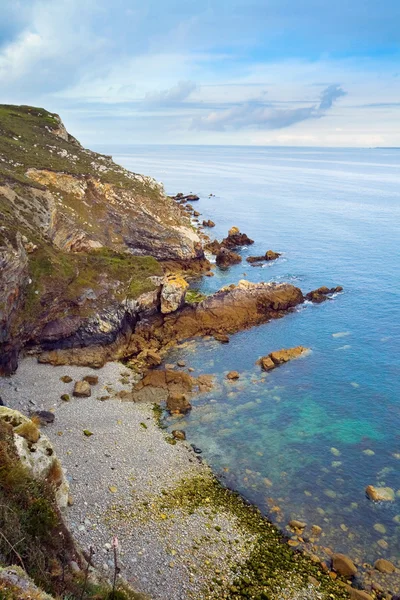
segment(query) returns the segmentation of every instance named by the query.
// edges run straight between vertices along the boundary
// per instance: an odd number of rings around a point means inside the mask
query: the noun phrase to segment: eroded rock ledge
[[[107,345],[96,343],[97,334],[92,335],[94,342],[83,347],[82,340],[87,330],[81,330],[72,335],[61,340],[49,341],[41,345],[42,352],[39,358],[40,362],[48,362],[52,364],[74,364],[99,367],[109,360],[139,355],[144,350],[150,348],[162,350],[181,340],[202,335],[231,334],[241,330],[282,316],[304,301],[304,297],[300,289],[290,284],[260,283],[256,284],[241,280],[237,286],[230,286],[194,305],[185,305],[181,310],[164,315],[157,311],[157,301],[155,296],[148,298],[147,310],[143,310],[143,303],[139,306],[135,316],[132,312],[130,324],[127,322],[124,330],[114,331],[114,339]],[[103,323],[103,329],[107,329],[107,324]]]

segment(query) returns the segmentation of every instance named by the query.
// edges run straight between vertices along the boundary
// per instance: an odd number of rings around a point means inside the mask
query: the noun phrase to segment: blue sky
[[[39,105],[61,114],[69,130],[85,144],[149,143],[355,146],[400,146],[400,0],[217,0],[2,0],[2,18],[0,24],[0,80],[1,102]]]

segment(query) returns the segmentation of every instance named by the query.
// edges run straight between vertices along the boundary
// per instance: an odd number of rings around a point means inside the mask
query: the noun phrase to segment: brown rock
[[[143,362],[149,367],[153,367],[158,366],[162,363],[161,357],[158,352],[152,349],[145,349],[137,356],[138,360]]]
[[[310,301],[314,303],[320,303],[328,299],[332,294],[343,291],[343,286],[338,286],[334,288],[330,288],[323,286],[306,294],[305,298]]]
[[[382,573],[389,574],[395,572],[396,568],[394,564],[389,561],[385,559],[380,558],[375,562],[374,567],[377,570]]]
[[[210,219],[208,220],[203,220],[202,224],[204,227],[208,227],[210,228],[215,227],[215,223],[211,220]]]
[[[237,371],[230,371],[226,376],[227,379],[231,380],[235,380],[239,379],[240,375]]]
[[[217,333],[213,336],[215,340],[225,344],[228,343],[229,343],[229,336],[225,334],[221,334]]]
[[[173,429],[172,434],[175,439],[182,440],[186,440],[186,435],[184,431],[182,430],[174,430]]]
[[[306,523],[298,520],[292,520],[289,522],[289,526],[293,529],[304,529],[307,525]]]
[[[246,258],[246,261],[250,263],[256,263],[266,261],[271,261],[277,259],[282,254],[272,251],[273,250],[269,250],[264,254],[266,255],[258,256],[251,256]]]
[[[352,577],[356,574],[357,568],[351,559],[347,556],[343,554],[337,553],[333,555],[332,560],[333,569],[340,575],[347,577]]]
[[[79,381],[75,383],[75,384],[73,392],[73,396],[78,397],[90,397],[91,395],[91,388],[88,382],[86,381]]]
[[[65,383],[69,383],[72,382],[72,378],[70,376],[66,375],[61,377],[60,376],[60,380]]]
[[[316,537],[317,537],[322,534],[322,529],[321,527],[317,525],[313,525],[311,531],[312,535]]]
[[[185,361],[181,360],[178,360],[177,362],[177,366],[180,367],[185,367],[186,365]]]
[[[88,375],[83,378],[83,381],[85,381],[90,384],[89,385],[93,386],[98,384],[98,376],[90,375]]]
[[[214,240],[205,245],[205,250],[206,250],[212,254],[216,255],[219,251],[221,248],[221,243],[216,240]]]
[[[308,349],[302,346],[271,352],[268,356],[262,357],[258,362],[261,366],[263,370],[267,371],[271,370],[284,363],[297,358]]]
[[[188,412],[192,408],[190,403],[187,398],[184,394],[170,394],[167,399],[166,407],[169,412],[173,414],[184,414]]]
[[[236,253],[223,247],[218,252],[216,256],[216,264],[220,267],[227,267],[231,265],[239,263],[242,261],[242,257]]]
[[[350,599],[353,600],[373,600],[372,596],[366,592],[362,590],[354,589],[356,588],[350,588],[352,589],[348,589],[348,590],[350,594]]]
[[[250,239],[246,234],[240,232],[237,227],[232,227],[228,233],[228,237],[223,239],[221,243],[222,246],[228,249],[234,248],[238,246],[245,246],[253,244],[254,240]]]
[[[371,500],[375,502],[382,501],[394,501],[395,495],[393,489],[386,487],[375,487],[371,485],[368,485],[365,490],[367,497]]]

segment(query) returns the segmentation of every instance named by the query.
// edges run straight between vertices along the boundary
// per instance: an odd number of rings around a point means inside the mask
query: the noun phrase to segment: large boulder
[[[375,565],[374,563],[374,568],[380,572],[386,574],[390,574],[396,571],[396,569],[395,565],[391,562],[385,559],[379,558],[381,559],[376,560]]]
[[[353,561],[347,556],[343,554],[337,553],[332,556],[332,565],[334,570],[340,575],[347,577],[353,577],[357,572],[357,568]]]
[[[164,314],[168,314],[176,311],[184,305],[186,292],[189,286],[189,284],[179,274],[174,274],[166,277],[163,283],[161,293],[161,312]]]
[[[242,261],[242,257],[238,254],[224,247],[221,247],[216,256],[216,264],[220,267],[225,268],[231,266],[231,265],[240,263]]]
[[[297,358],[303,354],[308,351],[308,348],[301,346],[290,348],[272,352],[268,355],[262,358],[258,361],[261,366],[263,370],[268,371],[273,369],[280,365],[289,361]]]
[[[69,485],[51,444],[49,440],[43,433],[38,430],[36,425],[27,417],[18,411],[3,407],[0,407],[0,419],[12,426],[15,446],[21,463],[26,466],[35,478],[42,479],[46,479],[51,475],[51,482],[55,487],[55,494],[56,500],[60,508],[66,507],[68,502]]]
[[[247,246],[253,244],[254,240],[250,239],[246,234],[240,232],[239,228],[233,226],[229,231],[227,237],[222,240],[221,245],[228,249],[231,249],[240,246]]]
[[[170,394],[167,399],[166,406],[168,411],[172,414],[185,414],[192,409],[190,402],[184,394]]]

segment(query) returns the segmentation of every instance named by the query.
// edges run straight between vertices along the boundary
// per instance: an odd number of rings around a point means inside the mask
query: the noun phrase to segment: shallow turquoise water
[[[193,411],[179,424],[224,481],[258,505],[271,519],[284,525],[292,517],[322,526],[325,534],[321,543],[352,554],[356,559],[374,561],[379,555],[396,559],[400,552],[400,400],[399,396],[400,288],[399,274],[400,254],[400,151],[390,150],[348,150],[210,147],[127,147],[103,149],[119,162],[137,172],[148,173],[163,181],[168,193],[194,191],[202,197],[195,208],[218,224],[210,233],[221,239],[234,224],[257,242],[242,252],[243,256],[260,254],[270,249],[284,253],[279,260],[262,268],[243,263],[204,281],[200,288],[207,293],[245,277],[253,281],[292,281],[305,292],[321,285],[343,285],[346,292],[321,305],[306,305],[292,315],[231,337],[230,345],[202,341],[173,350],[169,362],[182,358],[199,373],[216,373],[217,385],[211,394],[195,399]],[[300,344],[312,348],[310,354],[263,377],[255,360],[270,351]],[[364,491],[368,484],[390,486],[397,494],[395,502],[375,505],[366,499]],[[233,368],[242,374],[237,384],[225,381],[225,373]]]

